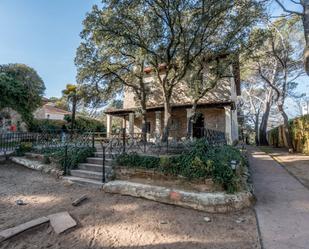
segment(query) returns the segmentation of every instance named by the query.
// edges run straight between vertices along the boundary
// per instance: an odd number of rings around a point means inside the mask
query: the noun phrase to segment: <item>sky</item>
[[[99,4],[101,0],[0,0],[0,64],[15,63],[24,63],[34,68],[42,78],[45,83],[46,89],[45,96],[50,97],[54,96],[60,97],[62,91],[67,83],[75,83],[76,71],[74,61],[76,50],[81,41],[79,34],[82,30],[82,22],[87,12],[90,11],[93,4]],[[309,78],[306,76],[299,80],[298,92],[306,93],[309,97]],[[275,3],[270,6],[272,15],[278,15],[283,12]],[[285,0],[289,9],[297,9],[297,5],[292,4],[290,0]],[[292,114],[294,110],[292,107]]]
[[[76,50],[81,41],[79,34],[82,30],[82,22],[87,12],[91,10],[92,5],[101,2],[98,0],[0,0],[0,64],[15,63],[24,63],[34,68],[45,82],[46,89],[45,94],[47,97],[56,96],[60,97],[62,91],[67,83],[75,83],[76,69],[74,61]]]

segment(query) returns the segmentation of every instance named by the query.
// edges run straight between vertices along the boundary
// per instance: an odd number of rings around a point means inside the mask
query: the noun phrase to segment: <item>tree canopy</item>
[[[171,110],[170,101],[175,86],[187,75],[187,71],[192,63],[209,53],[218,53],[226,51],[237,51],[253,25],[261,15],[262,6],[258,1],[250,0],[241,0],[237,1],[229,0],[219,1],[205,0],[201,1],[183,0],[166,1],[158,0],[143,0],[123,1],[104,0],[101,8],[95,5],[84,21],[84,29],[81,35],[83,41],[77,51],[76,63],[78,67],[78,79],[81,83],[90,85],[104,93],[106,98],[122,90],[124,86],[131,87],[138,97],[140,93],[138,100],[142,103],[147,97],[147,90],[143,85],[144,68],[151,68],[154,79],[163,92],[165,112],[164,119],[165,132],[170,124]]]
[[[35,110],[41,105],[41,101],[45,90],[45,86],[43,81],[34,69],[26,65],[22,64],[8,64],[6,65],[0,65],[0,109],[7,107],[9,107],[15,110],[21,114],[24,121],[29,125],[32,121],[33,118],[32,113]]]

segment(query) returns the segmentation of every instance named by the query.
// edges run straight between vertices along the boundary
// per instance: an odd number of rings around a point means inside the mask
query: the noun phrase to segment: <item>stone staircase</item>
[[[88,157],[85,163],[80,163],[76,169],[70,170],[70,176],[65,176],[64,179],[70,182],[76,183],[80,185],[84,185],[96,187],[102,187],[103,185],[102,181],[103,175],[102,173],[103,169],[103,152],[98,146],[96,151],[93,157]],[[106,182],[110,181],[113,177],[113,167],[112,169],[113,154],[109,153],[105,155],[105,178]]]

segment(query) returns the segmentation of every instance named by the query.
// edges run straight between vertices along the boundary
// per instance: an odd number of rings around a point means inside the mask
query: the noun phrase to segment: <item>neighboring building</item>
[[[21,116],[18,112],[11,108],[3,108],[0,112],[0,132],[4,132],[27,131],[27,125],[23,121]],[[68,114],[70,115],[72,113],[65,110],[55,107],[55,104],[51,102],[47,99],[43,97],[43,105],[34,112],[33,113],[34,118],[37,119],[61,120],[64,120],[64,116]]]
[[[55,107],[55,104],[51,102],[47,102],[41,107],[36,110],[33,114],[34,114],[34,118],[39,119],[59,120],[64,120],[64,116],[67,115],[71,114],[71,112]]]
[[[192,128],[193,132],[193,137],[197,137],[201,136],[201,128],[210,129],[225,132],[229,143],[238,140],[238,131],[237,110],[236,106],[237,98],[240,94],[240,84],[238,63],[235,64],[229,68],[229,76],[223,79],[203,98],[199,101],[197,109],[198,117]],[[185,82],[179,82],[174,89],[171,101],[172,113],[170,135],[172,137],[176,136],[181,138],[186,137],[188,132],[189,122],[191,116],[192,100],[188,94],[188,90],[186,86]],[[145,68],[145,80],[149,85],[151,94],[148,98],[147,107],[147,133],[161,136],[163,131],[164,112],[163,101],[163,95],[160,88],[154,81],[151,68]],[[134,93],[128,88],[126,88],[124,94],[123,109],[116,109],[106,110],[107,118],[107,133],[111,133],[112,116],[123,117],[123,125],[129,133],[140,133],[142,126],[142,120],[140,115],[138,115],[138,107],[136,104]],[[164,75],[164,69],[161,74]]]

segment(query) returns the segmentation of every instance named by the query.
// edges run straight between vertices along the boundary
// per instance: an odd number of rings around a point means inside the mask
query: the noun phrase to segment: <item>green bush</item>
[[[75,126],[74,124],[75,129],[85,131],[89,131],[104,132],[106,131],[105,124],[104,126],[103,122],[96,119],[86,117],[82,116],[77,116],[75,120]],[[65,115],[65,120],[69,123],[71,123],[71,115]]]
[[[157,168],[158,167],[160,163],[160,159],[157,157],[152,156],[148,156],[138,155],[137,153],[133,153],[131,154],[122,154],[117,157],[116,161],[119,165],[131,167],[135,167],[149,169]]]
[[[43,131],[48,130],[52,132],[61,130],[62,126],[64,125],[68,125],[68,123],[66,121],[62,120],[46,120],[48,119],[40,120],[34,119],[30,127],[29,128],[30,131],[40,132]]]
[[[232,193],[241,190],[241,178],[240,176],[242,169],[246,164],[245,160],[238,149],[228,145],[220,146],[209,146],[206,140],[200,139],[194,143],[190,152],[187,152],[177,156],[160,156],[162,157],[147,156],[135,154],[126,154],[120,155],[117,159],[117,164],[124,166],[143,168],[150,169],[154,169],[160,172],[177,176],[180,175],[186,177],[189,181],[193,180],[211,178],[216,183],[221,185],[227,192]],[[233,170],[231,167],[231,161],[237,161],[238,165],[240,166],[238,170]]]
[[[21,142],[19,146],[16,151],[16,153],[18,156],[22,156],[25,154],[23,153],[30,152],[32,150],[33,146],[31,142]]]
[[[70,123],[71,121],[71,116],[69,115],[65,115],[65,120],[50,120],[46,119],[42,120],[34,120],[29,128],[30,131],[35,131],[39,132],[47,130],[52,132],[55,131],[60,131],[63,125],[65,125],[69,129],[71,125]],[[104,132],[106,131],[105,126],[102,121],[85,117],[79,116],[77,116],[75,122],[75,129],[83,131],[89,131]]]
[[[76,168],[78,164],[85,161],[87,157],[89,157],[93,155],[94,151],[94,149],[90,147],[80,147],[68,146],[67,155],[67,168],[70,169]],[[64,147],[50,148],[45,148],[39,151],[40,153],[44,154],[44,157],[49,158],[50,161],[54,161],[58,163],[61,167],[63,170],[65,166],[65,147],[63,146]]]

